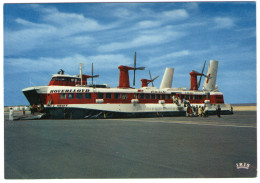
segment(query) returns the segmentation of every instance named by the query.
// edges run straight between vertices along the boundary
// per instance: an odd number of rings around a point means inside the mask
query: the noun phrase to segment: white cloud
[[[142,21],[138,22],[136,28],[139,29],[143,29],[157,27],[161,25],[162,23],[158,21],[145,20],[147,21]]]
[[[80,14],[71,13],[56,12],[48,14],[43,18],[45,22],[52,23],[53,23],[58,27],[60,27],[60,33],[62,33],[65,35],[69,35],[74,34],[79,32],[88,31],[93,31],[106,29],[107,27],[100,25],[96,20],[89,18],[87,18]]]
[[[54,7],[49,7],[43,6],[39,4],[29,4],[27,5],[33,9],[33,10],[37,12],[50,13],[58,12],[58,10]]]
[[[33,28],[42,28],[47,29],[53,27],[47,24],[39,24],[28,21],[20,18],[17,18],[15,21],[15,22],[28,28],[32,27]]]
[[[234,20],[232,18],[228,17],[215,17],[214,19],[215,27],[213,28],[220,29],[228,29],[233,27],[234,26],[235,26]]]
[[[87,18],[80,14],[72,13],[64,13],[59,11],[55,8],[48,8],[36,4],[29,6],[42,13],[42,18],[40,23],[36,23],[20,18],[16,18],[15,22],[23,26],[20,30],[9,30],[7,27],[4,32],[5,56],[9,56],[14,54],[18,54],[37,49],[47,49],[58,42],[60,46],[67,46],[67,40],[70,40],[71,48],[78,45],[82,45],[84,40],[86,45],[84,47],[88,46],[90,41],[93,42],[94,38],[87,37],[88,32],[92,32],[100,30],[105,30],[117,26],[116,24],[104,25],[99,24],[95,19]],[[81,34],[81,36],[73,36],[76,34]]]
[[[169,62],[173,63],[175,58],[184,57],[190,55],[190,51],[188,50],[181,50],[183,51],[179,51],[166,54],[161,56],[150,58],[149,61],[146,62],[146,64],[152,66],[151,64],[156,64],[160,63],[162,66],[163,62],[164,64],[168,64]]]
[[[85,63],[85,69],[84,73],[89,71],[91,69],[86,69],[91,67],[91,63],[95,63],[93,64],[97,66],[95,70],[110,69],[115,69],[115,65],[119,65],[128,64],[132,62],[132,58],[128,58],[121,54],[109,54],[93,56],[88,56],[88,57],[78,54],[68,57],[59,58],[47,57],[43,57],[34,59],[28,58],[9,58],[5,59],[5,68],[9,68],[5,72],[6,74],[10,73],[18,73],[22,72],[26,73],[33,72],[51,72],[49,73],[55,72],[62,68],[69,74],[73,74],[78,73],[79,63]]]
[[[199,8],[199,4],[196,2],[188,2],[190,3],[185,3],[185,6],[186,8],[194,11],[194,10],[198,10]]]
[[[183,32],[178,32],[171,29],[171,27],[166,27],[162,28],[154,29],[150,30],[146,30],[139,33],[139,35],[128,41],[120,42],[114,42],[107,44],[99,46],[98,50],[101,52],[108,52],[120,50],[125,49],[134,48],[143,46],[147,46],[158,45],[168,42],[178,39],[184,36],[186,34]]]
[[[133,15],[135,14],[128,9],[124,8],[118,8],[113,11],[113,15],[119,18],[124,18],[128,17],[132,15]]]
[[[189,17],[189,15],[185,9],[176,9],[178,10],[165,11],[159,14],[158,16],[161,20],[162,18],[162,21],[169,20],[181,20],[185,19]]]
[[[41,44],[41,43],[46,41],[51,34],[52,36],[55,31],[56,33],[56,28],[49,26],[50,27],[40,28],[29,28],[17,31],[5,31],[4,34],[4,42],[5,56],[13,55],[15,52],[15,54],[19,54],[25,51],[28,51],[33,49],[37,47],[37,45]]]

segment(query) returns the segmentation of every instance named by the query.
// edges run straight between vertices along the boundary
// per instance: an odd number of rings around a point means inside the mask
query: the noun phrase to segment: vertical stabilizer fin
[[[202,90],[207,91],[211,91],[215,90],[216,86],[217,73],[218,67],[218,61],[214,60],[210,60],[210,62],[208,67],[207,74],[205,74],[211,78],[205,78],[203,85],[203,86]]]
[[[169,88],[173,87],[172,86],[173,76],[174,72],[174,68],[172,68],[166,67],[164,75],[161,82],[160,89]]]

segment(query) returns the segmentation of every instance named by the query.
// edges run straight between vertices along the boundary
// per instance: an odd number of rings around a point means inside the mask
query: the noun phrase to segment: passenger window
[[[160,99],[160,94],[156,94],[156,99]]]
[[[83,98],[83,94],[81,93],[77,93],[76,96],[77,99],[82,99]]]
[[[142,92],[140,95],[139,93],[139,98],[142,99],[144,99],[144,94]]]
[[[207,100],[208,99],[210,98],[210,94],[209,92],[206,96]]]
[[[103,99],[104,95],[103,93],[98,93],[97,99],[98,98],[99,99]]]
[[[69,93],[68,95],[68,99],[73,99],[74,98],[74,94],[73,93]]]
[[[150,99],[150,94],[145,94],[145,99]]]
[[[127,94],[123,93],[125,94],[122,94],[122,99],[127,99]]]
[[[114,96],[115,99],[120,99],[120,94],[119,93],[115,93]]]
[[[151,94],[151,99],[155,99],[155,94]]]
[[[85,98],[87,99],[91,99],[91,93],[85,93]]]
[[[163,99],[165,99],[165,95],[163,93],[162,98]]]
[[[60,99],[66,99],[66,94],[64,93],[60,93]]]
[[[111,93],[106,93],[106,99],[111,99]]]

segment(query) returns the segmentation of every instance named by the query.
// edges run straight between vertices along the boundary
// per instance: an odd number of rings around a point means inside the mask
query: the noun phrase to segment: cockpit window
[[[80,80],[79,78],[75,78],[65,77],[54,77],[50,80],[53,81],[63,81],[76,82]]]

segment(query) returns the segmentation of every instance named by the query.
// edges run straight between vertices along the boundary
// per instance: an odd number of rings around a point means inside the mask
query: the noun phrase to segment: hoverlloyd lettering
[[[84,93],[89,92],[89,89],[64,89],[60,90],[50,90],[50,93]]]

